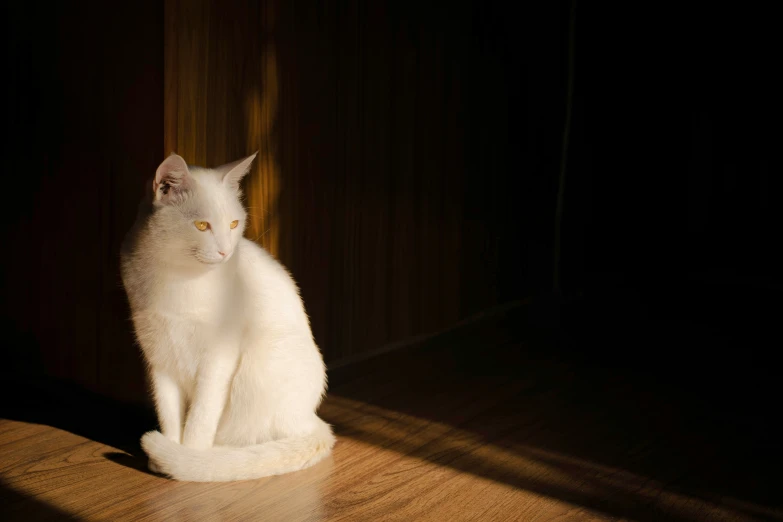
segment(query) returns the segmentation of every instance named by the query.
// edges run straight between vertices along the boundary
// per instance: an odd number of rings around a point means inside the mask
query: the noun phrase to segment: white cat
[[[126,237],[122,251],[122,280],[130,301],[136,334],[149,368],[161,432],[152,431],[142,436],[141,445],[150,458],[150,469],[187,481],[226,481],[250,479],[300,470],[315,464],[328,455],[335,442],[330,426],[315,415],[326,389],[325,367],[296,286],[286,269],[255,243],[243,238],[246,214],[240,200],[239,182],[248,171],[255,155],[215,169],[189,167],[180,156],[173,154],[158,167],[148,201],[142,203],[136,224]]]

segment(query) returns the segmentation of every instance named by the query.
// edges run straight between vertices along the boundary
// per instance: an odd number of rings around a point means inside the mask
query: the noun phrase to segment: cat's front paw
[[[151,431],[142,436],[141,441],[142,448],[148,457],[148,468],[151,472],[164,475],[166,474],[159,463],[159,458],[162,450],[161,445],[172,444],[159,432],[155,431]]]

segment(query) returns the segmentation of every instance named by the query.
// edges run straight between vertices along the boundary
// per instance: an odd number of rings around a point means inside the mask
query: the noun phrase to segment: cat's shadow
[[[124,467],[132,469],[153,476],[160,476],[149,470],[147,457],[142,452],[137,455],[132,455],[128,453],[120,452],[108,452],[103,455],[106,459]]]
[[[0,418],[49,426],[72,433],[107,446],[116,451],[109,451],[104,455],[108,460],[129,468],[154,475],[147,467],[148,460],[140,445],[140,437],[146,432],[157,427],[154,411],[143,407],[121,403],[98,395],[69,384],[47,380],[37,380],[23,384],[4,382],[9,391],[3,393],[5,400],[0,406]],[[26,389],[24,394],[10,392],[15,389]]]

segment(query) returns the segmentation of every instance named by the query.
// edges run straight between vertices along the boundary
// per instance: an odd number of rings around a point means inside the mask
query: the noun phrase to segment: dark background
[[[738,389],[773,394],[781,286],[778,195],[780,100],[778,36],[771,13],[751,7],[626,6],[612,9],[588,3],[578,5],[574,27],[572,119],[565,174],[559,290],[553,288],[557,196],[567,108],[570,2],[526,2],[521,9],[499,2],[455,2],[427,7],[413,2],[297,2],[231,2],[106,4],[94,2],[40,9],[29,3],[5,3],[4,120],[3,378],[57,377],[119,400],[146,401],[142,368],[118,274],[119,243],[133,220],[144,183],[164,156],[175,149],[189,161],[215,165],[261,149],[274,158],[280,199],[262,219],[276,230],[276,253],[300,282],[315,334],[329,364],[337,364],[386,345],[448,328],[476,313],[524,299],[531,311],[531,328],[556,329],[585,357],[610,365],[648,368],[667,376],[704,377],[715,396]],[[275,52],[277,112],[269,135],[253,141],[247,119],[248,95],[269,89],[269,48]],[[265,186],[261,166],[249,183]]]

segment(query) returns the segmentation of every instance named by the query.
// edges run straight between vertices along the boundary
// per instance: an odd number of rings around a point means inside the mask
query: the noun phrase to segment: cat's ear
[[[154,199],[156,202],[167,203],[178,201],[184,196],[188,189],[190,184],[190,174],[186,163],[182,157],[173,152],[169,157],[165,159],[157,169],[153,184]]]
[[[218,172],[222,179],[224,184],[235,190],[239,191],[239,185],[242,179],[249,171],[253,161],[259,152],[257,152],[247,157],[221,166],[214,169]]]

